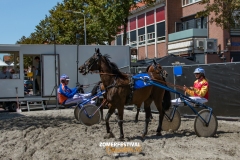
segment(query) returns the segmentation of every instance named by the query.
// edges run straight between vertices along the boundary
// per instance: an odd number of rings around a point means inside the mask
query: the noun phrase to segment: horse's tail
[[[165,91],[162,104],[164,110],[166,111],[170,108],[171,104],[171,96],[170,91],[166,90]]]

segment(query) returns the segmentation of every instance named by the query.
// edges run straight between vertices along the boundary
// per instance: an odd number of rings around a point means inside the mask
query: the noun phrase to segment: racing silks
[[[208,95],[209,85],[207,80],[203,78],[201,79],[199,79],[195,81],[193,86],[193,90],[187,88],[186,90],[187,94],[189,94],[191,96],[195,96],[202,97],[208,99]]]

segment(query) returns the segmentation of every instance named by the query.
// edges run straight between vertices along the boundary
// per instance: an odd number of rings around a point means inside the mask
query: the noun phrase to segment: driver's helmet
[[[199,67],[198,69],[197,67],[193,73],[199,73],[205,75],[205,70],[204,69]]]
[[[61,74],[60,81],[71,80],[68,78],[70,77],[65,74],[63,74],[62,76]]]

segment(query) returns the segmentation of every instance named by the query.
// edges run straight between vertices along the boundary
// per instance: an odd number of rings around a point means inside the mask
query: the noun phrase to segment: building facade
[[[213,24],[208,23],[208,17],[195,18],[197,12],[204,10],[204,6],[197,3],[201,0],[158,0],[154,6],[147,7],[139,3],[139,8],[133,10],[128,22],[127,35],[127,43],[131,48],[131,52],[132,56],[139,60],[149,58],[159,58],[171,54],[188,57],[199,63],[217,63],[235,61],[240,61],[240,28],[231,29],[230,33],[213,23]],[[123,31],[116,36],[115,45],[123,45]]]

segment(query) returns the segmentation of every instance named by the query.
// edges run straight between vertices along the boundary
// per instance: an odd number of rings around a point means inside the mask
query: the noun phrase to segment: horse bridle
[[[167,75],[163,73],[167,72],[163,69],[159,69],[155,63],[151,65],[155,68],[153,69],[159,71],[160,76],[164,79],[168,77],[165,76]]]
[[[96,53],[95,52],[94,57],[98,56],[96,57],[98,58],[94,58],[94,59],[88,66],[85,61],[84,66],[85,69],[84,74],[89,73],[89,72],[94,64],[97,62],[98,63],[99,58],[102,56],[101,53]]]

